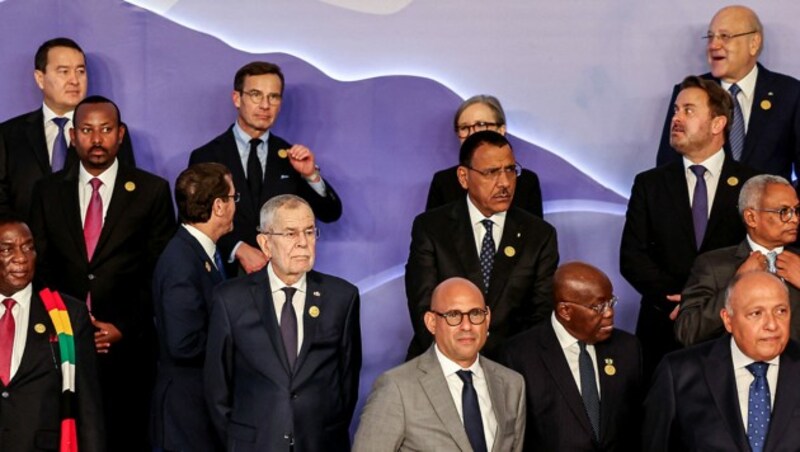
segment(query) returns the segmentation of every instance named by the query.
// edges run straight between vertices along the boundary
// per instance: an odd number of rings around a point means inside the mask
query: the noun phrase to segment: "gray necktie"
[[[733,118],[730,130],[729,140],[730,140],[731,151],[733,159],[739,161],[742,156],[745,138],[745,125],[742,110],[738,100],[738,95],[741,91],[740,87],[736,84],[734,84],[729,87],[729,91],[732,97],[733,105]]]
[[[771,273],[775,274],[777,271],[776,264],[777,254],[775,251],[771,251],[766,254],[766,257],[768,266],[767,270]]]

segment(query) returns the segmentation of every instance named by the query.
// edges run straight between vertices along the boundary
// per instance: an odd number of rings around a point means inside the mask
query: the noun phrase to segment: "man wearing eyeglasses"
[[[676,336],[686,346],[725,335],[725,328],[719,314],[724,306],[726,286],[734,276],[755,270],[768,271],[780,277],[788,288],[792,311],[800,313],[800,250],[791,245],[797,240],[799,202],[794,187],[782,177],[770,175],[760,175],[749,180],[742,188],[739,198],[739,211],[747,232],[747,238],[738,245],[719,249],[698,256],[683,292],[679,313],[675,323]],[[791,336],[796,339],[800,338],[800,315],[791,317]]]
[[[408,350],[408,358],[418,356],[429,347],[433,339],[422,319],[429,309],[433,290],[441,281],[453,277],[467,278],[482,290],[493,314],[492,331],[484,351],[490,357],[495,348],[506,338],[530,327],[538,321],[547,318],[551,310],[552,284],[551,278],[558,261],[556,230],[542,219],[511,205],[521,168],[516,162],[511,145],[502,134],[488,130],[474,133],[466,139],[460,148],[460,164],[457,170],[460,184],[468,192],[461,199],[417,216],[413,224],[409,258],[406,266],[405,283],[409,312],[415,333]]]
[[[728,6],[718,11],[713,18],[705,35],[707,59],[711,72],[701,76],[715,81],[731,94],[734,101],[733,119],[726,151],[733,158],[761,172],[780,175],[788,179],[792,176],[792,165],[797,173],[800,160],[800,83],[796,78],[770,71],[756,61],[763,50],[764,34],[763,27],[756,13],[744,6]],[[656,163],[660,165],[678,159],[670,146],[670,130],[673,105],[679,91],[676,85],[664,126]]]
[[[295,452],[350,451],[349,428],[358,397],[359,375],[362,360],[359,316],[360,304],[357,288],[344,280],[313,271],[318,234],[312,209],[304,199],[294,195],[279,195],[266,202],[261,211],[261,225],[258,243],[263,253],[272,257],[264,270],[224,282],[215,289],[209,326],[204,371],[205,392],[213,423],[226,449],[233,451],[291,451]]]
[[[247,273],[258,271],[266,265],[268,258],[259,249],[256,238],[259,221],[259,211],[264,202],[278,194],[295,194],[306,200],[312,208],[317,219],[326,223],[338,220],[342,212],[342,203],[328,181],[323,180],[313,152],[304,145],[292,144],[272,133],[272,128],[279,115],[283,103],[284,77],[279,67],[272,63],[256,61],[246,64],[235,74],[232,101],[238,112],[237,120],[228,130],[205,145],[192,152],[189,163],[216,162],[227,166],[233,175],[233,182],[240,192],[242,198],[236,210],[233,231],[220,239],[219,245],[224,259],[230,264],[226,269],[230,275],[238,274],[239,268]]]
[[[630,334],[614,328],[614,308],[617,302],[611,282],[601,270],[582,262],[570,262],[559,267],[554,276],[554,311],[550,319],[510,339],[502,349],[499,362],[524,375],[527,396],[527,422],[524,451],[635,451],[639,444],[638,429],[642,396],[642,377],[641,352],[637,339]]]
[[[213,288],[224,279],[222,260],[216,246],[218,239],[233,229],[233,219],[239,197],[234,188],[230,171],[223,165],[216,163],[200,163],[189,167],[178,176],[175,185],[175,196],[181,226],[160,256],[153,276],[153,299],[159,347],[158,368],[153,400],[152,433],[153,445],[163,451],[215,451],[222,450],[209,417],[204,395],[202,373]]]
[[[493,313],[485,303],[480,289],[467,279],[456,277],[441,282],[433,292],[430,308],[424,315],[424,325],[436,341],[420,356],[381,375],[375,383],[364,408],[353,448],[353,452],[377,452],[453,450],[481,452],[521,451],[525,428],[525,405],[524,384],[520,375],[478,354],[486,342]]]
[[[637,174],[632,188],[620,248],[620,269],[623,276],[642,296],[635,333],[642,344],[645,379],[649,379],[663,355],[680,347],[674,336],[673,319],[694,259],[701,253],[738,243],[744,238],[745,232],[736,212],[736,203],[741,185],[756,173],[723,153],[723,147],[731,113],[731,97],[715,82],[690,75],[683,82],[673,110],[670,141],[683,159]]]

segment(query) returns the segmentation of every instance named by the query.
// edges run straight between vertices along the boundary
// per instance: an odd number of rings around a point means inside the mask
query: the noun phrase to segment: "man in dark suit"
[[[86,301],[94,318],[101,384],[107,416],[109,450],[121,451],[146,449],[151,396],[155,373],[155,339],[151,293],[153,270],[158,257],[174,232],[174,215],[167,181],[135,168],[119,164],[116,158],[125,131],[116,104],[101,96],[89,96],[75,108],[75,127],[70,134],[80,160],[80,164],[42,179],[34,189],[31,224],[39,254],[38,277],[53,288]]]
[[[800,430],[796,426],[800,394],[797,382],[800,377],[800,346],[789,338],[790,307],[786,287],[777,277],[765,272],[755,271],[736,276],[728,289],[725,306],[720,313],[728,335],[667,355],[660,365],[645,402],[645,409],[642,450],[651,452],[670,451],[690,452],[697,451],[720,451],[761,452],[796,451],[800,442]]]
[[[27,452],[35,450],[57,451],[61,441],[70,442],[61,433],[64,412],[69,413],[75,422],[77,446],[81,451],[105,451],[102,406],[97,378],[92,326],[86,308],[81,302],[66,296],[62,296],[71,329],[71,335],[57,336],[55,326],[41,297],[32,288],[36,258],[33,236],[27,226],[19,220],[4,216],[0,220],[0,295],[3,301],[0,305],[0,430],[0,450],[7,452]],[[62,355],[62,342],[73,340],[74,354],[64,368],[74,370],[74,380],[69,391],[63,392],[64,375],[60,366],[66,356]],[[72,403],[71,407],[61,406],[66,403]]]
[[[350,451],[349,428],[358,396],[359,373],[362,359],[359,316],[360,302],[357,288],[344,280],[312,270],[318,233],[311,206],[297,195],[280,195],[269,200],[261,209],[261,225],[258,243],[263,253],[271,257],[266,269],[219,285],[215,291],[210,319],[204,374],[205,391],[213,422],[228,451]]]
[[[736,244],[744,238],[744,228],[738,218],[736,204],[741,184],[754,175],[754,171],[730,159],[722,150],[731,112],[731,97],[715,83],[693,76],[685,78],[675,104],[671,136],[672,144],[682,156],[682,160],[649,170],[636,176],[629,201],[620,249],[620,266],[622,275],[642,296],[636,332],[643,349],[644,376],[647,380],[664,354],[680,347],[674,337],[672,318],[676,315],[680,295],[695,257],[702,252]]]
[[[426,327],[435,338],[435,343],[422,355],[381,375],[375,384],[364,409],[355,440],[353,452],[437,451],[521,452],[525,428],[525,405],[524,384],[520,375],[480,355],[480,351],[486,341],[492,313],[486,305],[480,289],[465,278],[455,277],[440,283],[433,292],[430,311],[426,312],[424,319]]]
[[[788,179],[792,176],[792,166],[796,172],[800,161],[800,81],[792,77],[770,71],[756,62],[763,48],[763,27],[755,12],[744,6],[728,6],[718,11],[711,21],[706,37],[708,62],[711,72],[701,76],[716,82],[735,97],[734,115],[730,138],[726,144],[726,151],[735,159],[761,172],[780,175]],[[658,151],[657,164],[661,165],[678,159],[670,146],[670,135],[672,107],[679,91],[677,85],[673,92]]]
[[[76,164],[77,160],[74,149],[70,148],[69,131],[73,126],[73,112],[75,107],[86,95],[88,81],[84,53],[77,43],[67,38],[54,38],[42,44],[36,52],[34,78],[43,95],[43,104],[41,108],[8,120],[0,125],[0,212],[10,212],[27,219],[30,210],[32,189],[37,181],[47,175]],[[126,133],[118,157],[122,163],[135,166],[131,143]]]
[[[456,112],[453,125],[460,144],[470,135],[476,132],[484,130],[492,130],[504,135],[506,131],[506,120],[504,111],[499,101],[496,97],[488,95],[477,95],[468,99],[461,104]],[[457,174],[458,165],[436,172],[430,184],[426,206],[426,211],[433,209],[463,198],[466,194],[465,189],[460,185]],[[523,168],[518,178],[512,204],[543,219],[542,197],[538,176],[535,172]]]
[[[640,444],[639,431],[642,397],[642,372],[640,347],[634,336],[614,328],[614,306],[617,301],[609,278],[597,268],[581,262],[570,262],[559,267],[554,276],[554,313],[549,321],[543,322],[509,340],[502,349],[500,362],[524,375],[527,398],[527,422],[524,451],[635,451]]]
[[[306,200],[311,206],[317,219],[324,222],[335,222],[342,214],[342,204],[330,183],[322,178],[313,153],[305,146],[298,144],[293,145],[272,133],[271,129],[281,109],[285,78],[277,65],[265,62],[252,62],[239,69],[235,75],[232,99],[238,111],[237,120],[228,130],[205,145],[193,151],[189,163],[216,162],[227,166],[232,173],[234,185],[240,189],[242,199],[236,211],[233,232],[221,238],[219,245],[223,258],[230,263],[227,267],[229,274],[236,275],[239,266],[248,274],[262,269],[267,264],[267,257],[260,251],[256,240],[260,210],[265,201],[279,194],[295,194]]]
[[[484,349],[486,355],[491,358],[496,346],[506,338],[530,327],[538,321],[547,318],[552,308],[552,275],[558,263],[556,230],[544,220],[511,205],[520,169],[515,160],[511,146],[505,137],[493,131],[481,131],[469,136],[461,146],[458,173],[460,185],[468,191],[462,199],[420,215],[414,220],[409,258],[406,266],[405,283],[409,311],[415,334],[408,349],[408,358],[418,356],[430,346],[433,338],[423,322],[424,314],[430,309],[431,293],[442,280],[457,276],[469,279],[482,290],[493,317],[491,334]]]
[[[219,163],[202,163],[191,166],[180,174],[175,185],[175,195],[181,226],[160,257],[154,272],[153,297],[159,343],[159,363],[154,396],[152,433],[155,445],[165,451],[213,451],[221,449],[210,419],[203,391],[202,371],[206,348],[206,340],[213,287],[224,279],[221,267],[222,261],[215,246],[221,236],[231,231],[238,195],[235,191],[229,170]]]
[[[685,345],[690,345],[724,335],[725,331],[719,312],[724,307],[725,289],[735,275],[755,270],[772,272],[783,280],[789,290],[792,309],[800,312],[800,250],[791,246],[797,240],[800,202],[793,186],[780,176],[768,175],[759,175],[747,181],[742,188],[738,204],[741,217],[747,231],[747,237],[740,244],[704,253],[697,258],[682,294],[680,309],[675,325],[676,337]],[[791,334],[794,339],[800,340],[800,314],[792,317]]]

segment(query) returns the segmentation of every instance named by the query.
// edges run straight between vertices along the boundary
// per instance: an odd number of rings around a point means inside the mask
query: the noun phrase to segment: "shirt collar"
[[[33,291],[31,282],[26,287],[19,291],[9,296],[0,295],[0,301],[10,298],[14,300],[21,308],[26,310],[30,308],[30,304]]]
[[[189,224],[185,223],[181,225],[186,229],[188,233],[198,241],[208,256],[213,260],[214,256],[216,252],[216,245],[214,241],[204,233],[197,228]]]
[[[467,368],[462,368],[461,366],[450,359],[442,353],[437,344],[434,343],[435,352],[445,377],[446,378],[461,370],[471,370],[474,376],[480,379],[484,378],[483,370],[480,364],[480,356],[478,356],[472,365]]]
[[[777,254],[781,254],[784,248],[782,245],[771,250],[757,243],[751,238],[749,234],[747,234],[746,238],[750,247],[752,251],[758,251],[765,255],[770,252],[774,250]]]
[[[562,349],[566,349],[574,345],[579,341],[575,337],[571,335],[561,323],[557,320],[555,310],[551,315],[551,322],[555,333],[559,343]]]
[[[98,176],[94,176],[87,172],[82,164],[78,164],[79,170],[79,183],[82,185],[88,185],[91,179],[96,177],[101,180],[104,186],[109,187],[113,186],[117,176],[119,165],[116,157],[111,166],[99,175]]]
[[[735,339],[731,335],[730,340],[731,354],[734,370],[744,368],[748,365],[757,361],[744,354],[741,350],[736,343]],[[765,362],[771,365],[779,365],[780,355],[779,355],[771,360]]]
[[[292,287],[296,289],[300,292],[306,294],[307,274],[304,273],[299,279],[298,281],[291,285],[288,285],[277,277],[277,276],[274,272],[272,265],[272,262],[269,262],[267,266],[267,272],[269,280],[271,292],[274,293],[279,291],[285,287]]]
[[[746,99],[752,99],[754,94],[755,87],[758,71],[758,65],[754,65],[753,69],[743,78],[736,82]],[[721,80],[721,86],[727,91],[733,84]]]
[[[244,148],[249,150],[250,142],[253,138],[248,135],[239,125],[238,118],[234,123],[233,130],[235,139],[239,145],[240,149],[243,145]],[[269,129],[258,138],[262,140],[262,144],[267,143],[270,133]]]
[[[720,149],[701,163],[693,163],[687,158],[683,156],[683,164],[687,174],[692,171],[688,167],[695,165],[701,165],[705,167],[707,172],[713,177],[719,177],[724,162],[725,156],[724,150]]]
[[[46,124],[54,118],[59,117],[56,113],[51,110],[47,105],[43,103],[43,109],[42,107],[43,112],[44,122]],[[62,117],[68,118],[70,124],[73,118],[74,110],[65,113]]]
[[[481,225],[481,220],[487,219],[478,209],[473,203],[467,194],[467,203],[470,220],[470,223],[475,226]],[[502,229],[505,221],[507,212],[503,211],[494,214],[488,217],[494,224],[496,226]]]

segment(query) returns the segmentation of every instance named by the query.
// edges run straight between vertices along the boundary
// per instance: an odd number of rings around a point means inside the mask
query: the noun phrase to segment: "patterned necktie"
[[[16,302],[12,299],[8,298],[2,302],[6,310],[2,317],[0,317],[0,378],[4,385],[8,385],[10,381],[11,369],[11,359],[13,351],[14,338],[15,334],[15,321],[12,313],[12,309]]]
[[[480,408],[476,391],[473,384],[472,372],[468,370],[462,370],[455,372],[463,382],[462,395],[462,408],[464,425],[470,443],[474,452],[486,452],[487,449]]]
[[[67,122],[68,122],[68,118],[62,117],[57,117],[52,119],[53,123],[58,127],[58,132],[53,145],[53,150],[51,168],[53,173],[63,169],[66,160],[67,148],[66,138],[64,129]]]
[[[87,209],[84,224],[84,236],[88,260],[91,261],[100,235],[102,230],[103,220],[103,202],[98,190],[102,184],[101,180],[97,178],[93,178],[89,181],[92,187],[92,194]]]
[[[293,369],[297,356],[297,345],[298,341],[297,322],[296,314],[292,303],[293,297],[297,289],[289,286],[280,289],[286,294],[286,300],[281,311],[281,318],[280,329],[290,369]]]
[[[733,118],[729,136],[732,155],[733,159],[739,161],[742,156],[745,137],[745,125],[742,110],[738,99],[738,95],[741,91],[740,87],[734,84],[729,87],[729,91],[732,97],[733,105]]]
[[[593,362],[586,348],[586,343],[578,341],[580,350],[579,357],[579,371],[581,386],[581,393],[586,411],[588,415],[595,437],[599,438],[600,416],[600,403]]]
[[[481,273],[483,278],[484,288],[485,293],[489,293],[489,288],[492,269],[493,268],[494,256],[496,252],[495,244],[492,233],[493,222],[488,219],[480,220],[486,231],[482,242],[481,251],[479,256]]]
[[[701,247],[705,233],[708,219],[708,196],[706,182],[704,178],[706,168],[701,165],[692,165],[688,168],[696,175],[696,181],[692,201],[692,214],[697,250]]]
[[[218,249],[217,249],[214,254],[214,261],[215,265],[223,280],[226,279],[226,275],[224,267],[224,263],[221,255]]]
[[[768,266],[767,270],[771,273],[775,274],[777,271],[776,264],[777,254],[775,251],[771,251],[766,254],[766,257]]]
[[[248,186],[255,205],[256,210],[260,208],[259,202],[263,183],[263,171],[261,163],[258,157],[257,147],[263,142],[258,138],[250,140],[250,149],[247,162],[247,176]]]
[[[755,362],[745,367],[753,374],[754,379],[749,388],[748,413],[748,425],[747,434],[750,445],[753,452],[759,452],[763,451],[765,438],[769,429],[770,415],[770,392],[766,377],[768,364],[764,362]]]

